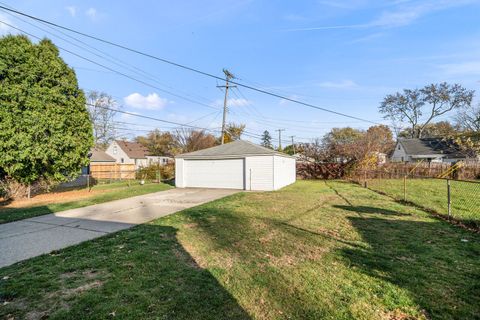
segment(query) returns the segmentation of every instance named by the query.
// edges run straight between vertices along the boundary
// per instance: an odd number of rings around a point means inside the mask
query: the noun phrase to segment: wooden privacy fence
[[[135,179],[135,175],[136,171],[134,164],[119,164],[114,163],[110,164],[96,164],[98,165],[92,164],[90,166],[90,175],[92,178],[101,180],[101,179],[124,180],[131,180]]]

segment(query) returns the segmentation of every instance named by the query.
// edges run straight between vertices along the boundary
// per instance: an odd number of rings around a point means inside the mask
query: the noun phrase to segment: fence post
[[[90,193],[90,173],[88,173],[87,176],[87,188]]]
[[[404,198],[405,203],[407,200],[407,187],[406,185],[407,177],[405,174],[403,181],[403,184]]]
[[[450,179],[447,179],[447,197],[448,205],[447,203],[448,211],[448,219],[451,219],[451,186]]]

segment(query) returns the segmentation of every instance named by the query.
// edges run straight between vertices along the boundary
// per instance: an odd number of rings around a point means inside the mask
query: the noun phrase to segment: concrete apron
[[[192,207],[208,202],[239,192],[239,190],[211,189],[172,189],[165,191],[124,199],[96,205],[64,211],[0,225],[0,267],[4,267],[17,262],[57,250],[140,224]]]

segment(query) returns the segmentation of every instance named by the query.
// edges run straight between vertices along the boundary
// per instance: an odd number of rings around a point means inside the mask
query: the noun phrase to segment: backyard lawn
[[[29,200],[24,200],[11,203],[7,205],[0,205],[0,224],[42,215],[70,209],[78,208],[110,201],[131,197],[164,190],[171,188],[170,185],[162,183],[152,183],[141,185],[137,182],[133,181],[129,183],[127,180],[122,182],[116,182],[108,184],[101,184],[93,186],[90,192],[85,188],[79,189],[73,189],[49,193],[36,196]]]
[[[433,218],[418,209],[397,203],[387,197],[356,185],[344,182],[300,181],[277,192],[241,193],[156,220],[150,223],[0,269],[0,318],[55,319],[393,319],[479,319],[480,313],[480,235]]]
[[[468,182],[451,180],[451,213],[453,217],[464,222],[474,227],[480,228],[480,182]],[[447,190],[447,181],[442,179],[407,179],[407,200],[421,206],[435,211],[440,214],[447,215],[448,211]],[[369,188],[389,195],[399,200],[403,200],[404,196],[404,184],[403,179],[373,179],[367,181]]]

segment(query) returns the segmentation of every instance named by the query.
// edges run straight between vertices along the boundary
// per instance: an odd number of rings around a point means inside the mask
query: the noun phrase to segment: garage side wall
[[[296,160],[293,158],[278,156],[274,156],[274,190],[277,190],[293,183],[296,181]]]
[[[184,171],[184,159],[183,159],[177,158],[179,159],[175,159],[175,186],[178,188],[185,188]]]
[[[270,191],[274,190],[273,177],[273,156],[250,156],[245,158],[245,168],[246,166],[245,174],[245,189],[247,190]]]

